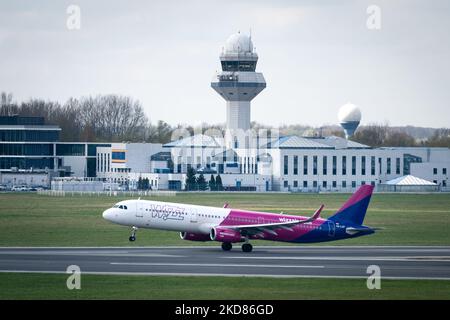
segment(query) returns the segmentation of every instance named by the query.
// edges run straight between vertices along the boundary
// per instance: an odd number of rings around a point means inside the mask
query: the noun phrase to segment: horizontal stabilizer
[[[376,228],[366,227],[360,226],[362,227],[347,227],[345,230],[346,233],[350,235],[353,235],[361,232],[366,233],[372,233],[377,230],[381,230],[385,228]]]

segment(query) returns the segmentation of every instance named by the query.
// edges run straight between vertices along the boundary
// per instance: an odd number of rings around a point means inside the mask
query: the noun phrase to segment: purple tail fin
[[[336,213],[336,214],[329,218],[330,220],[346,222],[350,222],[358,225],[362,225],[373,191],[374,187],[370,185],[363,185],[354,193]]]

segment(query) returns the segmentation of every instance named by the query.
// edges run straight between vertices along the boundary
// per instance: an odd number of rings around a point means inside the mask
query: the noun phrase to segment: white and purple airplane
[[[337,212],[326,220],[320,217],[323,205],[310,217],[232,209],[226,205],[222,208],[154,201],[142,200],[127,200],[119,202],[112,207],[103,212],[103,217],[107,220],[120,225],[131,226],[132,232],[129,241],[136,241],[136,232],[138,228],[145,228],[178,231],[182,240],[197,241],[217,241],[222,243],[222,250],[227,251],[232,250],[232,243],[242,243],[242,251],[251,253],[252,247],[248,240],[265,240],[300,243],[306,243],[330,241],[357,237],[374,233],[375,229],[362,225],[374,187],[370,185],[362,185]]]

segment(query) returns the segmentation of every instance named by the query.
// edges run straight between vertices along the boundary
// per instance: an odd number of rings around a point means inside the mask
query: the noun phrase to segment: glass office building
[[[55,144],[59,139],[59,134],[61,130],[58,126],[45,124],[44,117],[27,117],[15,115],[16,116],[0,116],[0,171],[29,170],[51,170],[55,169]]]
[[[59,126],[46,124],[43,117],[27,117],[15,115],[13,116],[0,116],[0,172],[23,171],[40,171],[53,172],[58,176],[69,176],[74,174],[89,177],[96,177],[96,147],[109,147],[112,145],[107,143],[71,142],[59,142],[59,136],[61,129]]]

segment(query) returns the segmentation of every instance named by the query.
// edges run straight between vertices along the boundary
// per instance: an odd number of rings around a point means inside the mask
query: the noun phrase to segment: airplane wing
[[[267,232],[277,236],[276,229],[283,229],[293,231],[291,227],[296,225],[308,223],[313,221],[319,218],[321,212],[324,207],[323,203],[310,218],[303,220],[295,220],[293,219],[289,221],[275,223],[259,224],[248,225],[244,225],[222,226],[229,229],[236,230],[249,235],[253,235],[264,232]]]

